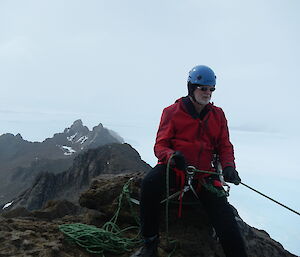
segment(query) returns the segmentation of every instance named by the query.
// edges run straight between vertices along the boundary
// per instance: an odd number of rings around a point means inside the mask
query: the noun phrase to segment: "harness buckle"
[[[193,166],[188,166],[186,169],[186,184],[182,191],[182,192],[179,197],[179,199],[183,197],[184,193],[190,190],[191,190],[196,197],[196,198],[200,199],[199,198],[192,184],[195,174],[196,168]]]

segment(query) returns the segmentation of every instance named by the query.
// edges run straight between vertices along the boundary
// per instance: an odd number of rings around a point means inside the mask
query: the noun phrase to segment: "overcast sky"
[[[298,79],[300,72],[300,16],[300,0],[207,1],[193,0],[140,1],[136,0],[103,1],[99,0],[81,1],[77,0],[11,1],[1,0],[0,5],[0,133],[21,133],[24,139],[31,141],[41,141],[71,125],[73,121],[80,118],[90,128],[101,123],[105,126],[116,131],[139,151],[143,159],[152,165],[156,162],[152,149],[162,109],[171,104],[178,98],[187,94],[186,83],[188,71],[197,64],[209,65],[217,75],[217,88],[213,96],[214,103],[224,109],[231,129],[231,137],[235,146],[238,168],[243,180],[299,210],[299,176],[298,151],[300,140],[299,102],[300,90]],[[239,186],[233,188],[230,199],[239,210],[241,215],[250,225],[267,230],[273,238],[282,243],[288,250],[300,255],[299,217]]]

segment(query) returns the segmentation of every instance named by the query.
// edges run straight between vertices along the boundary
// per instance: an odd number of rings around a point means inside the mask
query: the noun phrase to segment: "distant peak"
[[[102,124],[103,123],[99,123],[99,125],[94,127],[93,126],[93,131],[100,131],[104,128]]]
[[[1,137],[9,138],[13,138],[14,136],[14,134],[10,133],[4,133],[6,134],[2,134]]]
[[[76,126],[83,126],[83,123],[81,119],[77,119],[79,120],[74,121],[71,127]]]
[[[15,137],[18,139],[24,140],[23,139],[23,138],[19,132]]]
[[[0,135],[2,138],[17,139],[23,140],[23,138],[20,133],[19,133],[15,135],[11,133],[7,133]]]
[[[83,123],[81,119],[77,119],[79,120],[75,120],[71,126],[72,127],[65,128],[64,133],[73,133],[79,131],[83,130],[82,129],[86,130],[86,129],[83,125]]]

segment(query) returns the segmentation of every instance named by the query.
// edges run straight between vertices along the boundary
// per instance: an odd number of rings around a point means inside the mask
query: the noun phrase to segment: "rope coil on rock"
[[[59,226],[59,230],[66,235],[66,238],[70,241],[86,249],[88,252],[96,254],[102,254],[103,257],[105,252],[110,252],[116,254],[120,254],[131,251],[134,247],[141,243],[141,240],[137,237],[139,237],[139,233],[133,238],[129,238],[125,236],[125,232],[132,229],[139,229],[139,226],[134,226],[128,227],[124,229],[120,229],[116,224],[120,211],[124,198],[128,201],[131,210],[137,224],[139,223],[136,215],[134,215],[131,207],[130,196],[130,192],[129,187],[132,180],[131,178],[123,187],[122,193],[120,195],[118,199],[118,207],[113,217],[100,228],[93,226],[79,223],[71,224],[65,224]]]

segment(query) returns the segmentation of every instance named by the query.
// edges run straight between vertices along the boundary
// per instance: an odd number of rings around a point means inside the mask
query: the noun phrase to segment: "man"
[[[157,256],[157,248],[159,241],[159,224],[160,202],[166,189],[165,183],[167,162],[171,158],[172,168],[184,171],[187,165],[193,166],[200,170],[204,170],[214,172],[216,171],[212,165],[214,155],[217,154],[222,168],[225,181],[233,183],[237,185],[241,182],[239,175],[235,168],[233,147],[230,142],[226,118],[221,108],[217,107],[210,103],[211,97],[215,89],[216,77],[212,69],[203,65],[195,66],[189,73],[188,82],[188,96],[180,98],[172,105],[164,109],[162,115],[154,148],[155,155],[158,159],[158,164],[147,174],[142,183],[140,207],[141,225],[141,231],[144,238],[144,246],[132,256],[149,257],[153,257]],[[246,255],[244,243],[236,222],[233,211],[227,200],[226,195],[221,196],[207,189],[207,187],[202,186],[198,193],[199,198],[207,212],[219,238],[225,254],[228,257],[245,257]],[[204,174],[201,179],[207,183],[209,183],[222,192],[223,188],[216,181],[216,175],[210,175]],[[170,184],[174,181],[175,172],[170,171]]]

